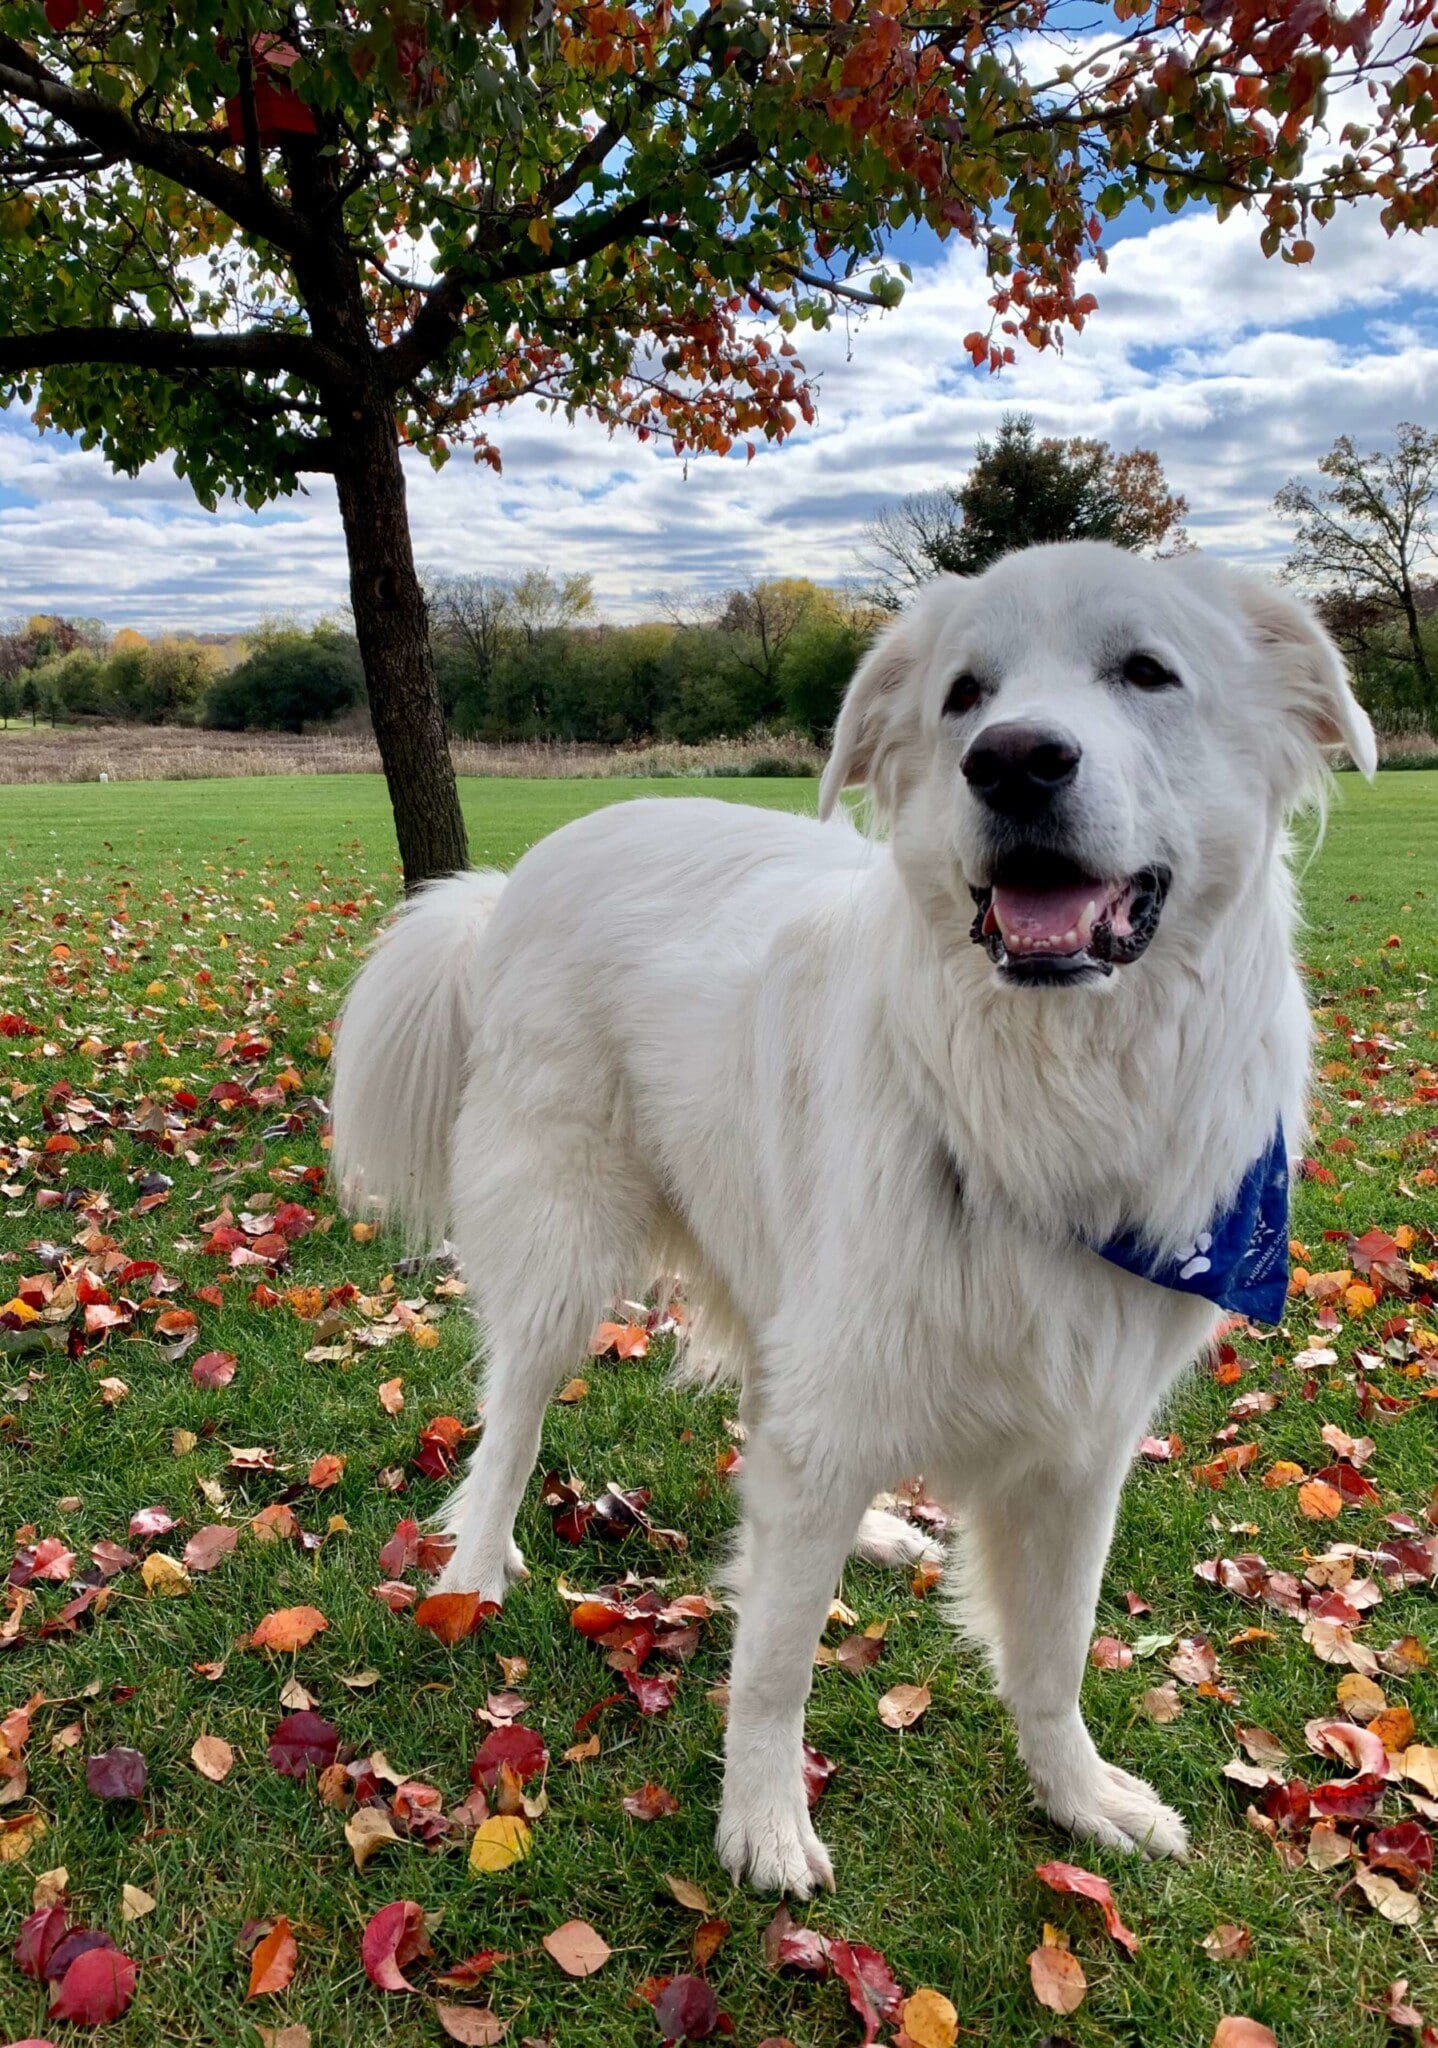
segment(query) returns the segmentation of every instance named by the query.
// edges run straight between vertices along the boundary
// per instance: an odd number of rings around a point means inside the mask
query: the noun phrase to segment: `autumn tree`
[[[1007,552],[1033,544],[1078,539],[1101,540],[1138,552],[1183,547],[1187,500],[1169,489],[1157,453],[1140,448],[1117,454],[1108,443],[1092,439],[1039,437],[1029,415],[1005,414],[995,439],[978,441],[973,464],[961,486],[915,496],[883,509],[867,531],[867,563],[876,580],[875,597],[892,608],[921,583],[939,573],[977,574]]]
[[[1432,717],[1435,681],[1422,630],[1425,590],[1438,570],[1438,433],[1404,422],[1397,427],[1392,449],[1361,454],[1350,437],[1341,435],[1317,465],[1322,482],[1316,487],[1292,478],[1277,496],[1275,507],[1296,525],[1286,572],[1312,587],[1352,656],[1363,656],[1386,626],[1399,628],[1422,700]]]
[[[1072,0],[680,0],[305,0],[0,0],[0,402],[16,397],[130,474],[167,451],[206,504],[228,491],[258,505],[319,473],[333,478],[348,552],[353,610],[408,883],[461,864],[466,848],[407,523],[402,447],[439,462],[460,445],[497,466],[496,418],[522,399],[666,439],[682,454],[782,438],[813,409],[792,333],[844,310],[896,301],[902,281],[883,261],[888,236],[917,223],[975,246],[991,278],[991,301],[965,343],[975,364],[998,367],[1020,341],[1044,348],[1095,309],[1080,267],[1101,256],[1103,224],[1134,202],[1257,208],[1265,250],[1308,261],[1312,227],[1346,203],[1374,199],[1388,229],[1423,227],[1434,212],[1431,5],[1362,0],[1350,10],[1286,0],[1116,0],[1112,35],[1087,35],[1093,10]],[[1342,89],[1354,115],[1310,162],[1307,146]]]

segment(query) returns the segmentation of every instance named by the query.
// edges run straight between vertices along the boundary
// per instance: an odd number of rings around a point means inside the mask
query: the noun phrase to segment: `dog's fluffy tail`
[[[404,905],[350,987],[341,1013],[333,1056],[333,1136],[331,1173],[349,1212],[366,1215],[374,1208],[417,1249],[430,1250],[445,1238],[450,1224],[450,1141],[475,1025],[478,944],[507,878],[495,871],[473,871],[428,884]]]

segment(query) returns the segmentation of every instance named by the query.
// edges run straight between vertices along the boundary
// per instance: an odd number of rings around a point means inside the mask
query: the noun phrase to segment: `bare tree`
[[[436,636],[461,650],[478,677],[487,683],[500,653],[507,631],[513,630],[514,608],[512,585],[502,580],[478,574],[429,580],[426,586],[426,599]]]
[[[963,516],[957,493],[946,488],[910,495],[882,508],[866,528],[860,566],[868,601],[884,611],[897,611],[925,583],[935,576],[945,558],[954,552]]]
[[[1393,450],[1359,455],[1350,436],[1340,436],[1317,466],[1326,483],[1316,489],[1294,478],[1276,496],[1275,507],[1297,525],[1285,574],[1315,587],[1337,614],[1362,621],[1366,632],[1378,618],[1401,623],[1425,700],[1431,697],[1434,679],[1420,628],[1425,582],[1435,568],[1435,507],[1438,503],[1438,435],[1409,422],[1398,424]]]

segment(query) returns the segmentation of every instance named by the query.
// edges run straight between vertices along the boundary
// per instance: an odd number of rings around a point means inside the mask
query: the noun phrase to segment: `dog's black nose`
[[[1064,731],[1016,721],[990,726],[977,737],[962,758],[962,772],[976,793],[994,810],[1009,816],[1034,816],[1046,809],[1060,790],[1072,782],[1077,773],[1082,751],[1078,741]]]

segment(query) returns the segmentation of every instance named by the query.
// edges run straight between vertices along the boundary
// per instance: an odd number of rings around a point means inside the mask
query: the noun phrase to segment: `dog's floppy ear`
[[[1283,693],[1284,708],[1320,747],[1342,745],[1365,777],[1372,779],[1379,761],[1372,723],[1352,692],[1343,658],[1309,605],[1257,577],[1235,575],[1239,598],[1261,657],[1271,661]]]
[[[819,795],[819,819],[829,819],[844,787],[872,781],[883,740],[890,722],[894,695],[909,672],[914,655],[914,619],[909,613],[885,625],[859,665],[849,685],[833,735],[830,756],[821,780]]]

